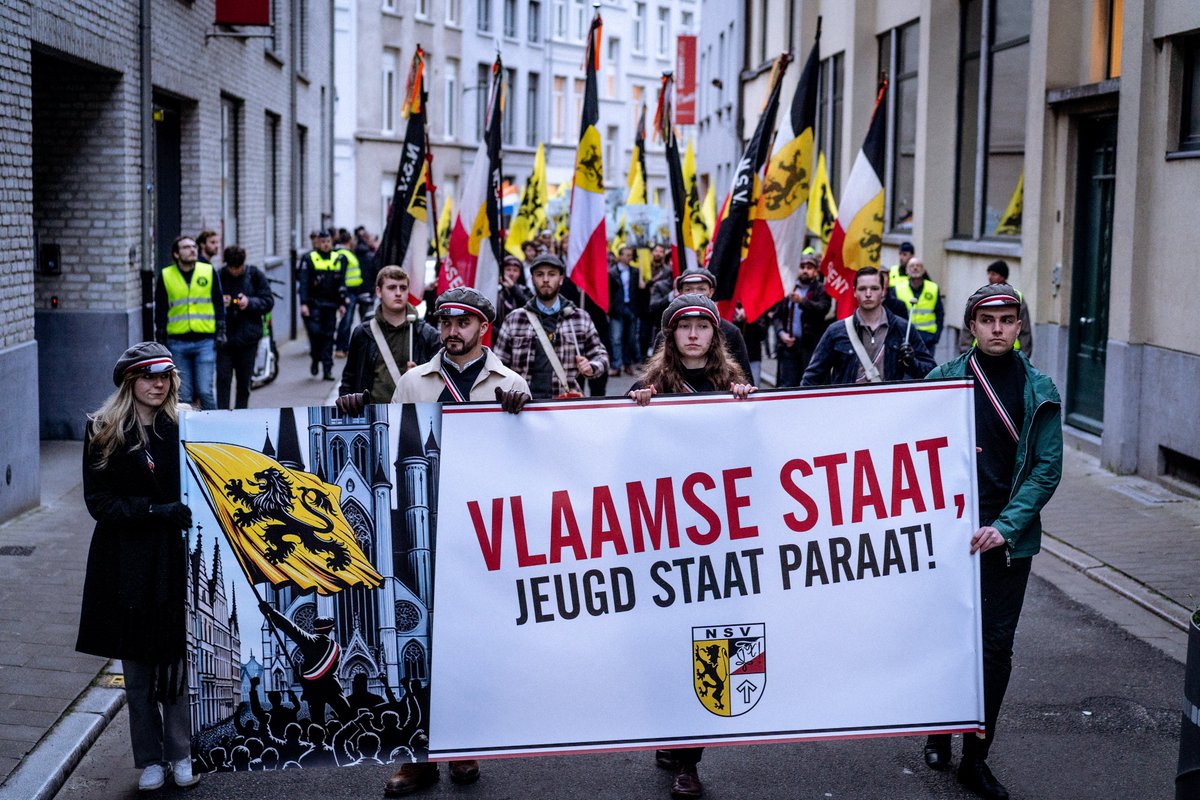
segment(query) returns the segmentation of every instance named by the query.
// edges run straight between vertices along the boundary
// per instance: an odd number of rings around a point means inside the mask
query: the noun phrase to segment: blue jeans
[[[168,337],[166,344],[171,353],[181,380],[179,400],[201,410],[212,410],[217,408],[214,385],[216,360],[215,343],[213,338],[198,340],[185,340]]]
[[[627,306],[623,313],[619,312],[610,318],[610,340],[611,366],[613,371],[620,370],[625,367],[633,367],[642,360],[638,357],[638,319]]]

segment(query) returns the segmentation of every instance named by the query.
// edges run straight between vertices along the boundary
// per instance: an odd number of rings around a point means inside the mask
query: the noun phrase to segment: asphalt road
[[[1174,797],[1183,666],[1065,595],[1060,589],[1035,576],[1031,582],[1016,645],[1015,667],[990,764],[1015,798],[1075,798],[1129,800]],[[814,743],[709,748],[700,767],[707,799],[760,798],[764,800],[816,798],[884,799],[969,797],[948,773],[935,773],[924,766],[921,756],[922,739],[911,737]],[[445,779],[420,797],[495,800],[511,798],[607,798],[633,800],[668,798],[670,775],[656,768],[649,752],[484,761],[481,781],[470,787],[457,787]],[[209,800],[286,798],[290,800],[380,797],[391,767],[210,775],[191,790],[164,789],[153,796]],[[124,711],[93,747],[57,796],[61,800],[111,800],[138,796]]]

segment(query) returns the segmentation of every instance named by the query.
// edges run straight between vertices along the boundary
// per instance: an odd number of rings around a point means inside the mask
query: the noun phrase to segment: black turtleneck
[[[975,382],[974,399],[977,445],[982,450],[977,455],[980,525],[991,525],[1007,505],[1011,493],[1016,459],[1017,443],[1007,429],[984,389],[981,380]],[[1001,356],[989,356],[976,348],[975,353],[976,359],[1002,404],[1010,416],[1019,436],[1024,420],[1024,396],[1026,373],[1020,357],[1012,350]]]
[[[703,393],[717,391],[717,387],[714,387],[706,374],[705,368],[691,369],[683,367],[681,373],[682,379],[698,393]]]

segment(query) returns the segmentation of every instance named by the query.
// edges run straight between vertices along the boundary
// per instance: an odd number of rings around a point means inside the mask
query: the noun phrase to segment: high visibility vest
[[[1015,341],[1014,339],[1013,349],[1019,351],[1021,348],[1019,337]],[[1023,293],[1019,290],[1017,290],[1018,295],[1018,299],[1023,303]],[[973,339],[971,345],[973,347],[977,345],[977,339]]]
[[[343,254],[347,260],[347,267],[344,280],[346,288],[355,288],[361,285],[363,281],[359,260],[354,252],[348,249],[339,249],[332,252]]]
[[[213,265],[196,261],[189,284],[176,264],[164,267],[161,274],[168,299],[167,324],[166,331],[168,336],[192,333],[215,334],[216,330],[215,309],[212,300],[214,273]]]
[[[898,264],[889,267],[889,286],[897,286],[900,282],[903,275],[902,267]]]
[[[312,250],[309,255],[314,270],[319,271],[339,271],[339,267],[337,263],[338,257],[346,251],[331,251],[327,256],[323,256],[318,250]]]
[[[910,318],[912,326],[920,331],[933,334],[937,332],[937,324],[935,310],[939,295],[939,290],[936,283],[926,278],[919,297],[915,296],[909,280],[901,280],[894,286],[897,298],[906,303],[910,309]]]

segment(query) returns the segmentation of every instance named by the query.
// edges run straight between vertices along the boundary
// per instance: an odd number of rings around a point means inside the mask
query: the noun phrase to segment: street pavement
[[[1044,513],[1046,553],[1038,559],[1018,642],[1017,664],[1005,725],[1012,726],[996,749],[1002,776],[1025,797],[1049,796],[1042,782],[1067,781],[1060,796],[1083,796],[1080,781],[1129,790],[1089,796],[1138,797],[1166,796],[1173,778],[1188,610],[1200,595],[1200,501],[1139,478],[1108,474],[1088,454],[1069,448],[1062,486]],[[98,798],[129,796],[136,781],[129,756],[118,665],[73,651],[86,555],[93,523],[82,502],[79,442],[42,442],[42,506],[0,526],[0,742],[0,800],[59,797]],[[904,739],[711,750],[703,764],[711,796],[956,797],[953,779],[924,770],[916,742]],[[578,793],[603,797],[663,796],[668,781],[643,754],[533,759],[490,767],[479,786],[453,792],[490,797],[529,796],[531,786],[546,787],[539,795]],[[306,342],[282,343],[280,378],[251,395],[252,407],[308,406],[330,402],[336,384],[309,377]],[[189,795],[262,796],[261,776],[221,776]],[[376,795],[387,769],[338,771],[338,786]],[[276,776],[279,795],[309,784],[310,777]],[[627,377],[609,380],[608,394],[621,394],[633,380]],[[1106,764],[1104,783],[1087,771]],[[446,781],[431,796],[453,791]],[[91,754],[68,779],[90,746]]]

